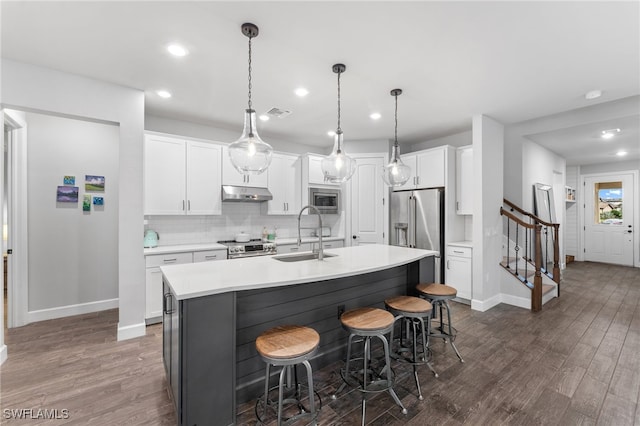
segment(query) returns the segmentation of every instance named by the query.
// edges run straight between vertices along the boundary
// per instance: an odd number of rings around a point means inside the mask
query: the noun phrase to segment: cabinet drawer
[[[152,267],[169,265],[173,264],[177,264],[190,263],[194,260],[191,252],[186,253],[178,253],[158,255],[148,255],[145,259],[146,263],[146,267]]]
[[[472,249],[468,247],[452,246],[447,246],[447,255],[450,256],[457,256],[461,257],[470,258],[472,257]]]
[[[211,250],[207,251],[198,251],[193,253],[193,263],[200,262],[219,260],[224,260],[227,258],[227,254],[226,250]]]

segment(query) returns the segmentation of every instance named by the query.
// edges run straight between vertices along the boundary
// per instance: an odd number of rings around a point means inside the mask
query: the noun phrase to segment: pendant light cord
[[[398,113],[397,115],[398,107],[398,94],[394,95],[395,99],[395,136],[394,145],[397,149],[398,145],[397,131],[398,127]]]
[[[252,38],[253,37],[249,36],[248,49],[248,54],[249,52],[248,59],[248,108],[250,112],[252,109],[252,102],[251,98],[252,92],[252,80],[251,76],[252,66]],[[250,116],[249,118],[249,136],[253,136],[252,125],[252,121]]]
[[[341,133],[341,104],[340,99],[341,101],[340,86],[340,78],[341,72],[338,72],[338,78],[337,83],[338,81],[337,88],[337,95],[338,106],[337,110],[338,112],[337,129],[337,133]]]

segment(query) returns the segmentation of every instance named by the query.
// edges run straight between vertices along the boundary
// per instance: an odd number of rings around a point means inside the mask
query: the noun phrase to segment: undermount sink
[[[276,255],[272,257],[275,259],[284,262],[294,262],[310,260],[318,260],[318,253],[313,253],[307,252],[305,253]],[[324,253],[323,254],[324,259],[325,258],[338,256],[334,254]]]

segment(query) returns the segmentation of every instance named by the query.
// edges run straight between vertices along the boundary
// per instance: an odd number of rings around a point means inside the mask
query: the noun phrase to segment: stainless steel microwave
[[[314,188],[309,188],[309,204],[317,208],[321,214],[340,214],[340,201],[341,191],[338,189]]]

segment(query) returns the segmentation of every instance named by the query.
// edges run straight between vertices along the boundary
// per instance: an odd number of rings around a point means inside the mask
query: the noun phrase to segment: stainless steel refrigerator
[[[390,213],[390,245],[427,249],[437,251],[441,254],[435,258],[435,266],[434,277],[436,282],[444,283],[444,188],[401,191],[393,192],[391,196]]]

